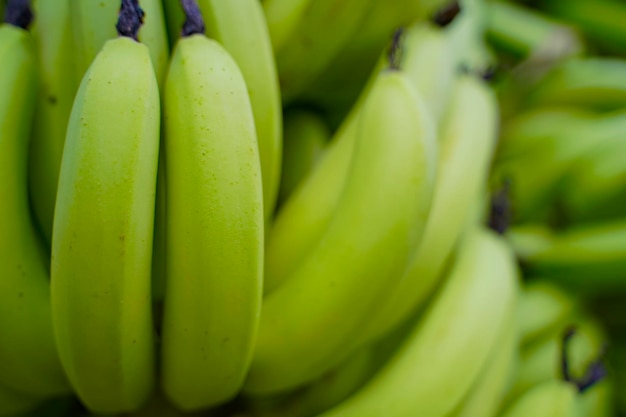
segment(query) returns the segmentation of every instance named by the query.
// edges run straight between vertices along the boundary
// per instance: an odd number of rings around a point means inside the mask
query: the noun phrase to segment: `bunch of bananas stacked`
[[[513,4],[471,0],[99,0],[0,0],[6,22],[0,26],[0,229],[0,416],[69,416],[382,417],[611,416],[615,384],[603,361],[609,336],[585,295],[624,287],[616,273],[625,262],[626,223],[619,227],[620,200],[626,196],[626,171],[618,163],[622,63],[617,60],[581,58],[583,39],[568,27]],[[489,84],[490,67],[509,49],[528,59],[503,84]],[[514,23],[530,21],[544,31],[527,38]],[[558,28],[559,50],[541,48]],[[551,61],[539,71],[524,71],[547,55]],[[490,196],[505,180],[511,185],[508,195]],[[508,212],[497,202],[512,203],[512,228],[506,229]],[[520,84],[533,82],[533,94],[521,94]],[[598,71],[608,71],[603,80],[588,79]]]

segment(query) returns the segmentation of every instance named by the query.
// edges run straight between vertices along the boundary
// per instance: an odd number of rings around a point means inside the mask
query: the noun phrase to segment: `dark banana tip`
[[[182,36],[187,37],[191,36],[195,34],[205,34],[205,25],[202,14],[196,0],[180,0],[183,9],[186,17],[182,30]]]
[[[138,33],[143,23],[145,14],[139,4],[139,0],[121,0],[121,5],[118,20],[116,27],[119,36],[131,38],[138,42]]]
[[[461,7],[458,1],[459,0],[455,0],[438,10],[433,17],[432,20],[434,23],[441,27],[445,27],[452,23],[456,17],[461,11]]]
[[[392,39],[389,49],[387,57],[390,69],[395,70],[400,70],[400,65],[402,49],[402,40],[404,32],[404,28],[398,28],[394,33]]]
[[[32,9],[31,10],[30,0],[8,0],[5,9],[4,18],[4,22],[13,26],[19,27],[26,30],[32,22],[34,17]]]
[[[607,349],[606,344],[600,351],[597,358],[588,365],[584,377],[577,379],[571,374],[569,366],[568,347],[576,333],[575,327],[571,326],[565,330],[562,337],[561,352],[561,360],[562,376],[563,380],[572,384],[576,387],[579,393],[583,393],[607,377],[607,371],[603,361]]]
[[[511,195],[511,181],[509,178],[505,178],[500,189],[494,192],[491,199],[489,218],[489,228],[501,235],[505,234],[511,223],[512,211],[510,193]]]

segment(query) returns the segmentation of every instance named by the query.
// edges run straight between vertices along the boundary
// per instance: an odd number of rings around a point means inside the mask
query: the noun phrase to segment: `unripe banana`
[[[199,33],[180,39],[175,48],[165,85],[166,226],[166,286],[162,330],[162,383],[165,394],[181,409],[190,410],[211,407],[230,400],[239,392],[250,364],[259,319],[262,293],[264,236],[263,197],[261,171],[251,103],[243,76],[234,59],[219,43]]]
[[[37,65],[33,40],[28,32],[10,24],[1,24],[0,30],[0,108],[0,211],[0,305],[0,386],[39,398],[43,398],[67,393],[70,389],[59,360],[53,333],[50,307],[49,258],[31,215],[28,193],[28,153],[29,139],[37,97]]]
[[[326,232],[317,245],[287,281],[267,297],[264,303],[258,340],[251,370],[244,388],[248,393],[262,394],[292,389],[320,376],[350,354],[353,340],[369,319],[368,313],[397,279],[420,239],[429,205],[434,177],[434,156],[435,127],[421,98],[401,71],[389,70],[380,75],[363,107],[358,124],[354,155],[344,192]]]
[[[510,323],[514,310],[518,288],[517,275],[514,258],[505,243],[489,232],[479,228],[467,238],[444,286],[418,321],[405,341],[383,369],[359,392],[337,407],[321,415],[325,417],[394,417],[423,416],[436,417],[450,415],[470,389],[493,348],[498,337]]]
[[[564,381],[556,380],[551,380],[538,385],[524,395],[509,407],[502,415],[502,417],[581,417],[585,416],[579,398],[576,387],[572,384]]]
[[[74,73],[74,54],[72,28],[70,17],[70,0],[51,1],[47,0],[35,0],[33,4],[35,16],[33,35],[36,42],[39,68],[40,86],[30,153],[29,188],[35,216],[48,244],[51,240],[54,210],[59,172],[68,123],[74,97],[78,88],[79,81]]]
[[[71,8],[71,22],[75,47],[74,51],[75,55],[74,60],[76,68],[75,72],[77,79],[81,79],[103,46],[106,41],[116,37],[115,26],[120,8],[120,0],[70,0]],[[140,30],[138,38],[143,43],[149,47],[150,54],[159,85],[161,86],[166,72],[169,54],[168,40],[161,0],[141,0],[140,7],[145,11],[144,24]]]
[[[433,291],[441,276],[447,261],[456,245],[466,223],[469,219],[467,208],[480,197],[481,186],[485,182],[496,141],[498,119],[496,98],[488,87],[478,80],[469,76],[463,76],[457,80],[447,115],[442,124],[437,177],[432,204],[423,239],[401,280],[387,299],[382,300],[376,311],[370,318],[367,330],[363,332],[363,336],[367,341],[381,336],[415,312]]]
[[[314,168],[321,158],[331,135],[328,127],[323,119],[314,112],[303,110],[291,110],[285,114],[283,157],[281,173],[281,181],[279,193],[279,203],[283,203]]]
[[[154,211],[159,142],[160,111],[158,85],[147,47],[124,35],[105,43],[81,83],[71,114],[61,168],[52,242],[52,307],[55,335],[63,365],[79,398],[92,411],[103,414],[136,410],[146,401],[154,385],[154,342],[150,285]]]

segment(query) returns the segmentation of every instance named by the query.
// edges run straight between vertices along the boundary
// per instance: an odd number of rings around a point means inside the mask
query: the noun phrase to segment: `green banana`
[[[55,345],[50,309],[49,255],[45,250],[30,211],[28,192],[28,146],[37,99],[37,67],[34,42],[28,31],[9,23],[0,24],[0,92],[0,157],[0,197],[2,213],[0,217],[0,333],[0,385],[10,390],[41,398],[64,394],[70,391]]]
[[[560,105],[583,106],[608,110],[623,108],[626,103],[626,60],[620,58],[598,57],[585,57],[583,58],[571,58],[554,67],[531,88],[525,100],[528,106],[556,106]]]
[[[322,415],[323,417],[354,416],[364,417],[375,416],[395,417],[420,415],[433,417],[450,415],[470,390],[497,341],[498,337],[510,323],[513,316],[518,284],[514,258],[504,242],[489,232],[478,227],[466,240],[445,284],[399,349],[378,374],[361,390],[342,404]]]
[[[79,83],[74,73],[73,38],[70,19],[70,0],[51,1],[47,0],[35,0],[33,4],[35,16],[33,35],[36,42],[39,68],[40,85],[31,146],[30,145],[29,179],[30,195],[35,216],[48,244],[51,240],[54,210],[59,172],[67,128],[72,105]]]
[[[493,347],[488,361],[484,365],[474,384],[456,411],[449,417],[493,417],[497,415],[505,395],[513,381],[517,372],[519,364],[519,336],[514,314],[512,320],[502,331]]]
[[[363,333],[364,338],[376,338],[381,336],[417,310],[430,295],[441,277],[446,262],[456,245],[465,224],[469,219],[467,214],[459,214],[459,208],[465,210],[480,196],[481,186],[486,180],[496,140],[498,119],[496,99],[489,88],[476,78],[469,76],[462,76],[457,80],[454,91],[449,103],[447,116],[442,123],[437,178],[430,212],[423,238],[402,279],[387,299],[381,301],[379,306],[371,316],[367,329]]]
[[[77,79],[81,79],[103,46],[106,41],[116,37],[115,26],[120,6],[120,0],[70,0],[71,24],[73,33],[75,72]],[[141,0],[140,7],[145,11],[144,24],[140,30],[138,38],[143,43],[149,47],[150,54],[160,87],[164,79],[169,57],[168,37],[164,19],[164,14],[161,0]]]
[[[578,301],[558,287],[548,282],[540,281],[531,281],[525,284],[521,293],[518,312],[520,332],[521,345],[526,346],[540,339],[548,333],[553,333],[557,328],[561,328],[567,324],[567,322],[578,308]]]
[[[500,417],[582,417],[587,415],[583,411],[576,387],[571,383],[559,380],[550,380],[536,386],[511,405]]]
[[[184,410],[192,410],[214,406],[229,400],[239,392],[250,363],[259,319],[262,290],[264,227],[261,171],[251,103],[243,76],[234,59],[219,43],[200,33],[181,38],[175,48],[165,85],[166,225],[166,285],[162,329],[162,383],[164,392],[176,406]]]
[[[381,59],[357,101],[329,143],[323,157],[318,164],[280,209],[270,230],[267,242],[265,279],[265,293],[269,294],[286,280],[318,242],[325,231],[341,197],[352,157],[356,132],[356,121],[361,108],[381,70],[387,66],[387,56]],[[399,66],[410,76],[412,83],[421,93],[432,116],[441,117],[452,89],[454,77],[451,53],[446,38],[439,29],[428,23],[408,28],[400,44]],[[421,65],[430,61],[433,65]]]
[[[244,390],[250,394],[263,394],[293,389],[320,376],[350,354],[351,342],[369,320],[368,313],[397,278],[420,240],[430,203],[435,167],[435,128],[423,100],[401,71],[389,70],[379,75],[363,107],[358,123],[354,155],[343,194],[323,237],[285,283],[268,296],[264,302],[258,339],[250,372]]]
[[[327,125],[319,115],[311,111],[295,109],[285,113],[284,130],[284,138],[281,182],[279,192],[279,205],[284,202],[313,169],[321,158],[331,134]]]
[[[584,50],[583,41],[579,33],[564,23],[535,10],[514,2],[504,1],[492,1],[486,3],[487,13],[487,34],[489,41],[499,49],[511,54],[519,59],[534,58],[546,56],[549,60],[558,60],[566,57],[580,55]]]
[[[154,210],[159,143],[160,106],[158,84],[147,46],[130,39],[132,32],[106,42],[81,82],[71,114],[61,168],[53,228],[51,275],[53,325],[62,363],[79,398],[91,411],[105,413],[132,411],[140,407],[151,393],[155,376],[153,327],[150,284]]]
[[[290,39],[298,29],[298,25],[309,7],[312,7],[313,0],[265,0],[262,4],[266,18],[273,50],[278,52]]]

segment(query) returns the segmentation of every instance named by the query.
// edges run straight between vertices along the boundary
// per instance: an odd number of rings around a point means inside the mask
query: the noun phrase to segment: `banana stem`
[[[145,13],[141,8],[139,4],[139,0],[121,0],[121,4],[118,21],[116,27],[119,36],[124,37],[128,37],[138,42],[138,33],[143,23]]]
[[[6,5],[4,18],[4,22],[13,26],[19,27],[23,29],[27,29],[33,21],[33,14],[30,3],[30,0],[9,0]]]
[[[183,9],[186,18],[182,30],[182,36],[187,37],[191,36],[195,34],[205,34],[205,25],[203,17],[200,9],[196,1],[197,0],[181,0],[181,5]]]

